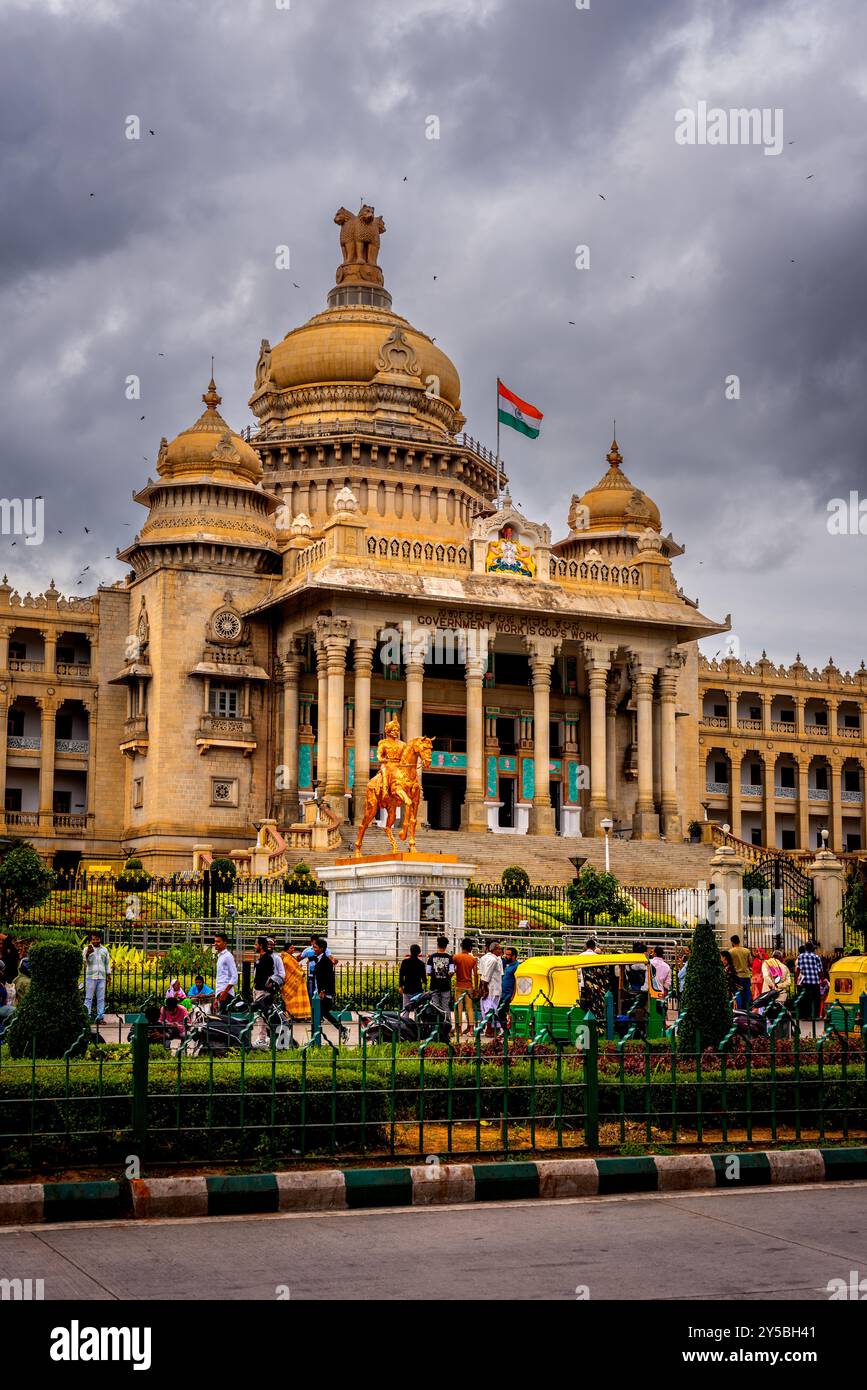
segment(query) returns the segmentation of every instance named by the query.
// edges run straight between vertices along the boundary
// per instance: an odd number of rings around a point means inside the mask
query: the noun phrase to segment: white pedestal
[[[561,836],[582,838],[581,819],[581,807],[561,807],[560,817],[561,821]]]
[[[329,893],[327,937],[335,955],[392,961],[406,954],[411,943],[417,942],[432,950],[434,937],[442,932],[456,947],[464,933],[464,892],[475,871],[475,866],[453,862],[449,856],[400,856],[364,859],[320,867],[316,874]]]
[[[488,821],[488,828],[492,833],[502,835],[525,835],[529,833],[529,819],[532,803],[515,803],[514,810],[514,816],[515,824],[511,827],[504,827],[499,824],[499,811],[503,803],[498,801],[486,801],[485,804]]]

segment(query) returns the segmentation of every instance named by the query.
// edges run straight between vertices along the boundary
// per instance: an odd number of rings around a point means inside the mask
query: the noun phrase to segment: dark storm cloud
[[[858,2],[727,5],[592,1],[588,12],[565,0],[377,0],[296,0],[282,12],[271,0],[11,3],[0,20],[3,210],[0,249],[0,401],[4,408],[4,496],[46,494],[46,545],[27,549],[0,536],[0,563],[22,588],[42,588],[51,574],[72,590],[84,564],[108,580],[123,572],[102,558],[127,541],[145,514],[129,498],[154,470],[158,443],[195,419],[214,353],[227,419],[242,426],[260,338],[275,340],[322,307],[339,256],[333,210],[366,197],[389,225],[381,259],[397,309],[436,337],[460,367],[470,431],[492,443],[496,374],[546,412],[541,442],[503,441],[515,499],[562,535],[570,497],[600,476],[615,414],[628,475],[660,503],[664,526],[688,547],[677,576],[713,617],[730,612],[745,654],[859,662],[867,538],[828,536],[827,499],[867,487],[865,475],[864,184],[865,21]],[[784,149],[683,147],[674,142],[675,111],[697,103],[784,109]],[[291,246],[291,274],[274,269],[275,246]],[[125,400],[124,380],[141,376],[142,401]],[[123,138],[129,114],[142,118],[141,141]],[[723,398],[729,373],[741,377],[741,400]],[[576,245],[590,246],[591,269],[575,270]],[[440,117],[441,140],[425,140],[427,116]]]

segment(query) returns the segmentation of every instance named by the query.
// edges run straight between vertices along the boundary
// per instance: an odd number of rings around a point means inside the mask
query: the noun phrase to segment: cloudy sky
[[[213,352],[227,420],[244,426],[260,339],[275,340],[322,308],[340,258],[333,212],[364,197],[388,222],[381,259],[397,310],[435,337],[458,365],[470,432],[494,443],[496,375],[547,415],[540,441],[503,440],[515,501],[562,536],[570,498],[601,476],[615,418],[627,474],[659,503],[665,528],[687,547],[677,577],[708,615],[731,618],[743,655],[856,666],[867,653],[867,536],[828,534],[829,499],[867,493],[867,325],[865,321],[867,10],[862,1],[719,0],[520,0],[3,0],[0,23],[3,200],[0,212],[0,398],[4,497],[45,496],[46,543],[30,547],[0,535],[0,566],[21,589],[41,590],[51,577],[74,594],[123,575],[114,556],[145,516],[130,495],[154,471],[158,445],[197,418]],[[675,139],[676,111],[710,107],[782,110],[781,153],[767,156],[760,145],[681,145]],[[275,269],[275,246],[291,247],[291,273]],[[142,401],[125,399],[127,375],[141,377]],[[141,140],[124,138],[128,116],[141,118]],[[590,269],[576,269],[576,246],[590,247]],[[726,377],[739,377],[740,399],[726,399]],[[428,117],[439,117],[439,140],[426,139]]]

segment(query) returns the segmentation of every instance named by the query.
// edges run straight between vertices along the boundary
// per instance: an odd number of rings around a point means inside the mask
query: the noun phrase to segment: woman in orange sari
[[[311,1019],[311,1005],[306,973],[296,958],[291,947],[287,942],[286,948],[280,953],[285,971],[285,979],[282,989],[282,996],[284,1008],[291,1018],[297,1021],[306,1021]]]

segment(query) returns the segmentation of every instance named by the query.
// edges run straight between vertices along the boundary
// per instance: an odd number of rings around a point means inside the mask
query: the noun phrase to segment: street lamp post
[[[600,822],[605,834],[605,872],[610,874],[610,832],[613,827],[614,822],[609,818],[605,818]]]

